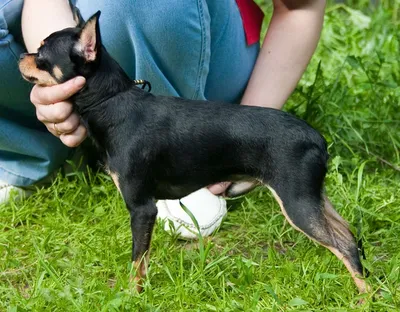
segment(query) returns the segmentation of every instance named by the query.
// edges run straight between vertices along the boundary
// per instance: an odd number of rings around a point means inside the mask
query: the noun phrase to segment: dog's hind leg
[[[358,248],[354,237],[349,228],[348,224],[337,212],[327,197],[324,197],[324,215],[328,223],[330,228],[335,234],[334,236],[340,238],[336,240],[337,244],[332,246],[325,246],[341,260],[342,260],[352,277],[360,292],[360,293],[364,293],[368,291],[368,286],[363,278],[359,277],[363,277],[363,268],[361,264]]]
[[[364,294],[367,290],[367,286],[363,276],[363,268],[360,260],[358,248],[354,237],[350,230],[346,221],[335,211],[327,198],[323,198],[323,183],[326,171],[326,157],[317,149],[313,149],[305,152],[294,159],[293,162],[286,162],[286,166],[282,166],[282,171],[276,170],[274,175],[263,179],[268,185],[279,204],[285,217],[292,226],[331,251],[345,264],[360,292]]]
[[[286,200],[282,199],[275,190],[269,187],[279,204],[284,215],[288,221],[293,227],[327,248],[339,258],[344,264],[350,273],[360,293],[365,293],[367,290],[367,284],[363,278],[363,268],[360,260],[359,253],[355,239],[348,226],[347,222],[335,211],[327,198],[323,201],[316,197],[311,199],[309,195],[303,197]]]

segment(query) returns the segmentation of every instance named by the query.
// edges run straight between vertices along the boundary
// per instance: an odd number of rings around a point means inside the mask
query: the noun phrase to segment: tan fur
[[[25,79],[29,81],[28,77],[32,77],[36,79],[35,83],[44,86],[49,86],[56,85],[57,81],[47,72],[42,70],[39,70],[36,65],[34,56],[32,55],[26,55],[19,63],[19,68],[24,78]]]
[[[333,206],[327,197],[324,197],[324,215],[329,224],[331,229],[340,237],[342,241],[345,241],[351,243],[353,240],[353,236],[349,228],[349,226],[347,222],[341,217],[333,207]]]
[[[116,186],[119,191],[120,192],[121,192],[119,182],[119,178],[117,173],[114,173],[110,172],[110,176],[111,176]]]
[[[135,269],[135,273],[137,274],[132,274],[130,278],[130,282],[133,283],[134,286],[137,291],[140,292],[142,291],[143,287],[142,283],[147,274],[147,270],[149,262],[149,251],[147,251],[145,255],[141,257],[137,260],[133,262],[133,266]]]
[[[117,173],[115,172],[109,171],[111,170],[107,167],[104,168],[107,173],[108,174],[110,175],[119,192],[121,193],[119,181],[119,177]]]
[[[81,33],[80,39],[79,40],[79,44],[74,48],[79,49],[81,50],[79,51],[83,51],[86,59],[86,61],[94,61],[96,57],[96,52],[95,48],[96,44],[96,21],[97,20],[93,19],[87,22]],[[88,48],[92,49],[88,52],[85,50]]]
[[[337,213],[332,204],[327,197],[325,197],[324,206],[324,214],[329,224],[331,229],[344,241],[351,243],[353,242],[353,236],[350,230],[347,222]],[[350,273],[360,293],[367,293],[368,287],[365,280],[358,278],[362,276],[362,272],[356,272],[351,266],[349,261],[337,248],[326,246],[329,250],[337,256],[344,264]]]
[[[359,278],[363,276],[361,272],[356,272],[352,267],[349,261],[340,251],[333,247],[326,246],[338,259],[342,261],[350,273],[360,293],[365,293],[367,292],[369,288],[364,279]]]
[[[59,80],[61,80],[63,78],[63,74],[60,68],[58,68],[60,67],[56,65],[55,67],[54,65],[53,72],[54,76]]]
[[[276,191],[269,186],[267,185],[268,188],[271,192],[278,203],[281,209],[282,213],[285,217],[289,224],[294,228],[305,235],[311,239],[314,239],[309,236],[303,231],[294,224],[287,214],[285,208],[284,209],[283,203],[281,199],[276,192]]]
[[[277,194],[275,190],[268,186],[267,186],[270,190],[280,206],[283,214],[289,223],[297,230],[301,232],[312,240],[322,245],[328,249],[334,254],[336,255],[338,259],[342,261],[350,273],[360,293],[366,293],[368,290],[368,286],[364,280],[359,277],[362,277],[362,272],[356,272],[352,267],[348,259],[337,249],[333,247],[325,245],[311,237],[304,232],[295,225],[287,214],[282,201]],[[343,241],[348,241],[350,244],[353,240],[353,236],[348,227],[348,223],[334,210],[333,206],[326,196],[324,199],[324,214],[328,224],[329,224],[331,230],[333,230],[336,234],[340,236]],[[314,226],[315,230],[318,230],[319,226]]]

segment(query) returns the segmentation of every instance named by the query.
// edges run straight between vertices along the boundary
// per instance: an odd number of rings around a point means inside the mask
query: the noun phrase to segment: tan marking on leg
[[[324,214],[333,231],[340,236],[343,241],[347,240],[350,244],[354,241],[354,237],[349,228],[347,221],[343,219],[335,209],[334,209],[332,204],[328,198],[324,195]],[[365,280],[361,278],[357,277],[358,276],[362,277],[363,276],[362,272],[357,272],[352,268],[349,260],[337,249],[329,246],[324,246],[327,248],[334,254],[336,255],[338,259],[342,261],[350,273],[360,293],[365,293],[369,291],[369,287]]]
[[[141,277],[136,274],[131,273],[130,275],[129,282],[131,288],[133,286],[135,290],[139,293],[141,293],[143,289],[142,281],[143,283],[143,281]],[[132,262],[133,266],[135,266],[135,262]]]
[[[367,284],[364,279],[359,278],[358,276],[362,277],[362,273],[354,271],[349,261],[340,251],[333,247],[325,246],[327,248],[340,260],[342,261],[350,273],[360,293],[365,293],[367,292],[369,288]]]
[[[55,65],[57,66],[54,66],[53,71],[54,76],[59,80],[61,80],[63,78],[63,74],[59,66]]]
[[[330,225],[334,231],[336,233],[342,237],[344,239],[351,241],[353,241],[353,235],[350,230],[348,222],[341,217],[339,214],[334,208],[332,204],[326,196],[324,196],[324,215]]]
[[[119,182],[119,177],[117,173],[115,172],[111,172],[109,168],[107,167],[104,168],[107,173],[108,174],[110,175],[119,192],[121,193]]]
[[[287,214],[282,201],[278,194],[277,194],[275,190],[268,185],[266,185],[273,195],[275,199],[278,203],[281,209],[282,213],[291,226],[308,237],[309,238],[315,241],[315,240],[295,225]]]
[[[301,232],[309,238],[314,241],[330,250],[338,259],[342,261],[350,273],[360,293],[366,293],[369,289],[369,287],[364,280],[356,276],[362,276],[362,273],[354,271],[350,264],[349,260],[346,258],[344,256],[340,251],[333,247],[325,245],[313,238],[308,235],[294,224],[290,218],[287,214],[282,201],[274,189],[267,185],[266,185],[269,189],[277,201],[281,208],[283,214],[289,223],[297,230]],[[333,218],[343,226],[346,228],[347,223],[334,209],[332,205],[327,197],[325,197],[325,210],[329,217]],[[348,233],[351,233],[350,230],[344,231],[342,227],[338,226],[337,227],[333,224],[334,228],[332,229],[337,232],[348,238]]]
[[[130,277],[130,283],[134,285],[135,289],[139,292],[141,292],[143,288],[143,287],[142,283],[147,274],[147,270],[149,262],[149,251],[147,251],[145,255],[140,258],[140,259],[135,261],[132,263],[135,270],[135,271]]]

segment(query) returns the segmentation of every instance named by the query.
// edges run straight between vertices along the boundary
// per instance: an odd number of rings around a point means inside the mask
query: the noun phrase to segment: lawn
[[[337,210],[351,223],[353,231],[364,243],[366,258],[363,262],[370,272],[368,280],[372,290],[363,306],[356,305],[360,298],[346,269],[328,250],[315,244],[290,227],[281,214],[277,204],[267,190],[259,189],[239,200],[229,201],[229,214],[219,231],[200,243],[180,241],[175,235],[164,232],[160,224],[156,226],[152,246],[151,264],[143,293],[139,295],[130,290],[128,283],[130,267],[131,237],[128,212],[110,178],[102,174],[75,173],[66,177],[60,174],[49,188],[40,189],[30,198],[2,206],[0,212],[0,311],[400,311],[400,130],[400,67],[399,63],[400,31],[399,1],[388,0],[373,8],[368,1],[350,1],[351,6],[328,4],[324,28],[318,49],[306,73],[285,109],[306,120],[323,134],[329,143],[330,160],[326,188]],[[265,11],[270,12],[270,5],[264,5]]]

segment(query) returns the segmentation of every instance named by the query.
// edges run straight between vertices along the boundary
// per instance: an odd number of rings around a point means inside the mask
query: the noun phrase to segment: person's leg
[[[3,191],[10,185],[15,186],[28,186],[42,179],[60,167],[71,151],[61,143],[58,139],[51,135],[43,125],[37,120],[34,108],[30,101],[30,85],[21,78],[17,64],[20,53],[25,52],[22,42],[17,42],[15,38],[21,39],[20,28],[20,18],[22,7],[22,0],[0,2],[0,198],[0,203],[6,199]]]
[[[204,98],[204,92],[208,71],[210,53],[209,30],[209,18],[208,11],[203,1],[193,0],[182,1],[174,0],[167,1],[155,0],[118,1],[118,6],[115,2],[105,1],[77,0],[76,4],[85,20],[98,10],[101,10],[100,25],[103,42],[108,51],[124,69],[132,79],[145,79],[151,82],[153,93],[158,94],[179,96],[189,98]]]
[[[208,76],[204,94],[207,100],[234,103],[239,103],[249,80],[255,64],[260,48],[260,44],[247,45],[246,39],[238,6],[235,1],[229,0],[222,0],[218,1],[210,0],[206,0],[210,12],[211,30],[211,53]]]
[[[205,99],[239,103],[242,94],[247,84],[258,54],[259,45],[247,46],[239,10],[235,2],[231,0],[214,1],[198,0],[169,0],[138,0],[133,2],[128,0],[115,2],[103,1],[78,0],[76,3],[84,18],[88,18],[98,10],[102,11],[100,26],[104,45],[111,54],[122,66],[132,79],[145,79],[151,82],[153,93],[158,94],[179,96],[191,99]],[[180,200],[192,211],[199,224],[203,235],[209,235],[219,224],[226,211],[226,201],[213,195],[205,188]],[[180,201],[158,201],[159,216],[168,218],[174,222],[175,226],[184,225],[190,230],[179,229],[181,236],[189,238],[197,237],[193,222],[181,209]]]
[[[98,10],[102,11],[100,22],[101,33],[105,47],[124,69],[132,79],[145,79],[151,82],[153,93],[158,94],[179,96],[191,99],[204,99],[238,103],[252,71],[259,49],[258,45],[247,46],[239,11],[235,1],[229,0],[189,0],[185,1],[175,0],[144,0],[111,2],[107,1],[79,0],[75,2],[85,20]]]

